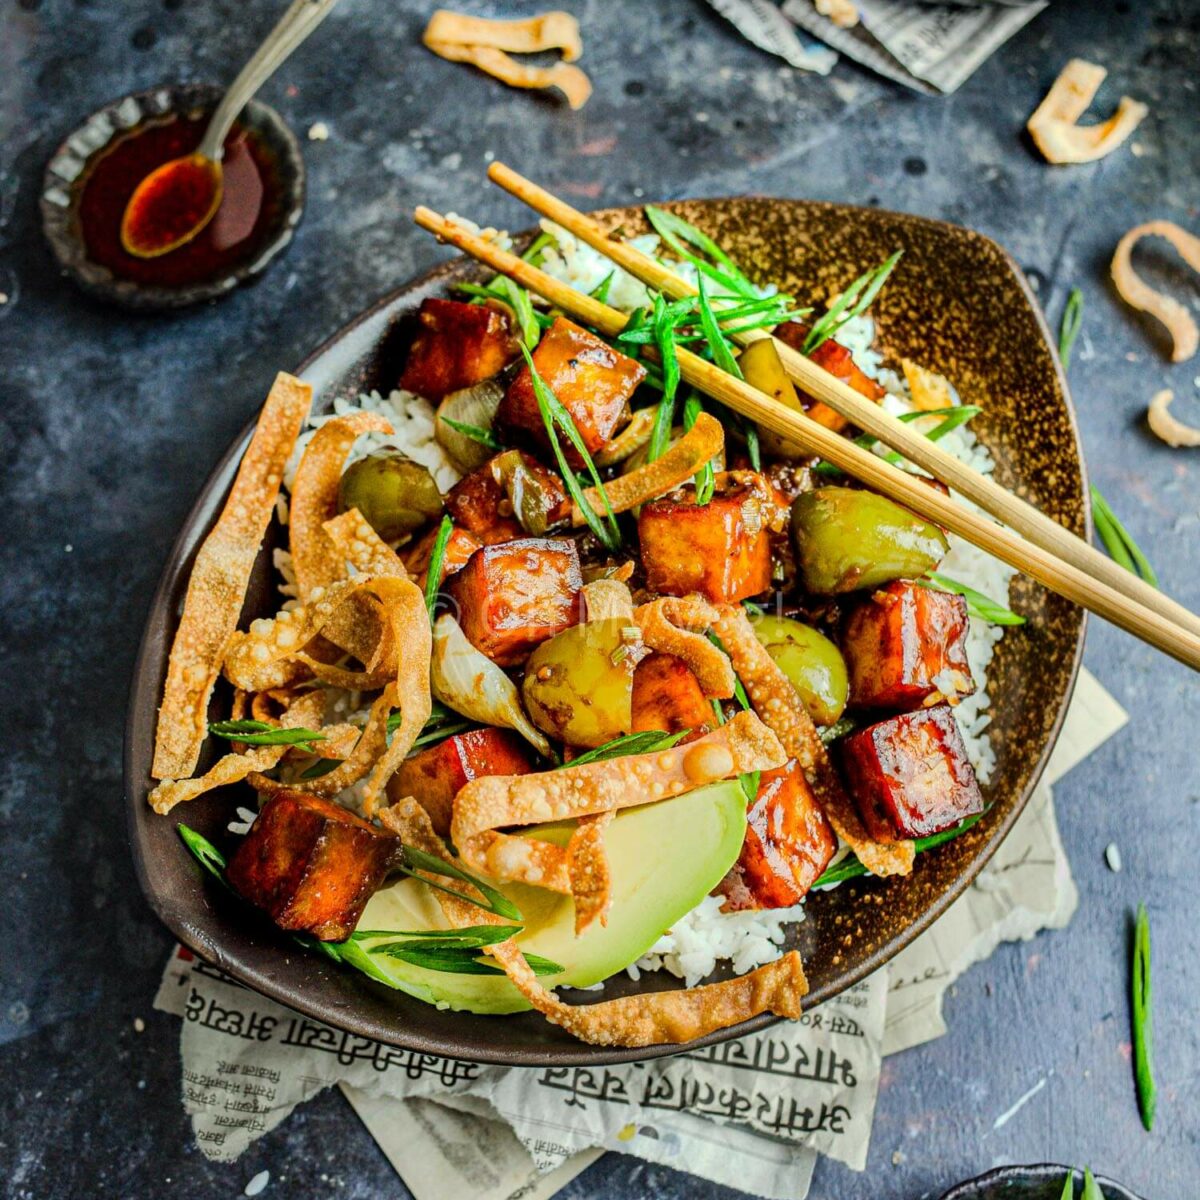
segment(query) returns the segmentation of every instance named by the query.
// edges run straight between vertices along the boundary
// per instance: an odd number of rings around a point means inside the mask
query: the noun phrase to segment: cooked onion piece
[[[571,890],[566,853],[561,847],[495,832],[504,828],[579,818],[665,799],[722,779],[782,765],[788,758],[775,735],[752,713],[743,713],[696,741],[664,751],[613,758],[537,774],[480,777],[469,782],[455,795],[451,828],[452,840],[466,864],[498,880],[516,880],[562,892]]]
[[[791,683],[755,635],[745,611],[739,605],[723,606],[715,627],[754,708],[779,739],[788,755],[798,761],[834,830],[853,849],[867,870],[879,876],[910,873],[915,855],[913,841],[877,842],[870,837],[843,785],[812,720]]]
[[[275,506],[284,468],[311,404],[311,387],[288,374],[280,373],[274,382],[220,517],[198,552],[189,580],[185,603],[170,654],[162,704],[159,711],[152,774],[155,779],[180,778],[194,771],[207,730],[207,706],[227,642],[236,627],[254,563]]]
[[[1151,235],[1166,238],[1192,269],[1200,272],[1200,239],[1170,221],[1156,220],[1137,226],[1126,233],[1118,243],[1111,265],[1111,276],[1119,294],[1129,304],[1140,311],[1147,312],[1163,323],[1171,334],[1173,345],[1171,361],[1181,362],[1191,358],[1196,352],[1200,336],[1196,322],[1184,305],[1148,286],[1134,271],[1131,260],[1132,248],[1140,238]]]
[[[626,460],[643,448],[648,443],[657,415],[657,406],[636,410],[626,427],[592,456],[597,467],[606,467],[615,465]]]
[[[591,1005],[567,1005],[541,984],[512,939],[486,948],[533,1007],[580,1040],[591,1044],[636,1047],[667,1043],[680,1044],[739,1023],[766,1011],[794,1020],[801,1014],[801,999],[809,991],[799,955],[794,949],[779,959],[734,979],[688,989],[628,996]]]
[[[1095,161],[1108,155],[1128,137],[1150,111],[1147,106],[1126,96],[1122,97],[1114,114],[1106,122],[1085,126],[1075,124],[1090,104],[1107,73],[1105,68],[1081,59],[1071,59],[1027,122],[1028,130],[1046,160],[1054,164],[1069,164]]]
[[[720,421],[706,413],[699,413],[693,427],[656,460],[606,483],[605,490],[614,513],[628,511],[688,481],[701,467],[724,450],[724,432]],[[603,501],[596,488],[589,488],[583,493],[596,512],[603,511]],[[584,524],[583,512],[576,506],[572,507],[572,525],[579,526]]]
[[[719,614],[717,609],[702,597],[694,595],[686,597],[663,597],[639,606],[634,615],[635,623],[641,628],[644,643],[652,650],[674,656],[684,661],[696,676],[707,698],[723,698],[734,696],[735,676],[728,657],[708,640],[704,632],[715,624]]]
[[[549,741],[529,720],[522,708],[517,687],[500,668],[471,643],[456,620],[449,614],[442,614],[435,623],[433,630],[432,683],[434,695],[442,702],[462,715],[483,723],[512,729],[524,736],[542,755],[550,755]]]
[[[569,65],[583,53],[577,20],[568,13],[556,11],[521,20],[504,21],[475,18],[445,10],[437,10],[432,16],[423,36],[425,47],[447,60],[470,63],[503,82],[518,88],[539,88],[558,87],[574,110],[582,107],[592,92],[590,80],[580,68]],[[547,68],[520,64],[509,53],[532,53],[560,48],[564,61]]]
[[[1156,393],[1150,402],[1147,417],[1150,428],[1158,437],[1172,447],[1185,448],[1200,446],[1200,430],[1177,420],[1167,411],[1174,398],[1173,392],[1167,388]]]
[[[248,748],[242,752],[225,755],[203,776],[178,780],[164,779],[150,792],[149,801],[156,813],[166,814],[177,804],[197,797],[215,788],[239,782],[256,772],[263,772],[276,766],[292,747],[283,745]],[[296,700],[283,715],[279,723],[284,728],[311,728],[321,726],[326,698],[320,693],[307,693]]]

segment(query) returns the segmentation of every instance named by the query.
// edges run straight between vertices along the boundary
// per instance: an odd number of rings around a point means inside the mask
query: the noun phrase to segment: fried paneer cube
[[[446,542],[440,575],[439,585],[463,567],[472,555],[484,542],[465,529],[455,526]],[[406,569],[421,588],[425,587],[433,549],[438,537],[439,530],[435,527],[405,550],[403,561]]]
[[[746,837],[738,860],[717,889],[725,896],[723,911],[790,907],[800,901],[829,864],[837,847],[837,838],[815,798],[798,763],[793,758],[780,768],[762,772],[755,800],[748,807]]]
[[[954,826],[967,817],[984,811],[985,804],[961,733],[949,704],[940,705],[893,717],[845,737],[840,744],[841,759],[850,793],[872,838],[882,842],[927,836]]]
[[[427,810],[436,833],[448,837],[454,797],[467,782],[482,776],[524,774],[533,770],[533,761],[523,740],[511,730],[488,727],[454,735],[431,747],[411,755],[401,765],[388,784],[388,793],[393,802],[411,795]]]
[[[658,730],[673,734],[693,730],[704,732],[714,723],[713,711],[693,671],[677,656],[653,651],[635,667],[632,686],[632,732]]]
[[[449,582],[448,590],[457,607],[458,621],[470,642],[500,666],[514,666],[524,661],[536,645],[580,621],[582,613],[582,578],[577,548],[573,540],[527,538],[481,547]]]
[[[743,481],[715,494],[706,505],[696,505],[694,487],[687,486],[643,506],[638,519],[638,536],[649,591],[680,596],[698,592],[715,603],[736,602],[763,592],[770,586],[772,571],[770,539],[758,490]]]
[[[437,404],[447,394],[485,381],[498,373],[519,354],[519,345],[510,315],[500,307],[435,298],[424,300],[417,315],[418,331],[411,345],[399,386]]]
[[[827,339],[807,357],[874,403],[882,400],[885,390],[858,367],[848,349],[832,339]],[[839,433],[849,425],[847,419],[814,397],[797,388],[798,395],[808,416],[829,429]],[[773,335],[797,351],[801,351],[810,328],[802,322],[789,322],[776,327]]]
[[[542,337],[532,356],[538,374],[571,416],[589,453],[594,455],[628,422],[630,414],[629,401],[646,372],[639,363],[617,351],[603,340],[561,316]],[[546,451],[551,448],[536,397],[529,368],[525,365],[511,382],[496,414],[496,426],[528,438]],[[578,469],[583,460],[561,434],[559,440],[570,463]]]
[[[935,696],[953,700],[974,692],[975,687],[965,649],[969,622],[965,598],[907,581],[896,581],[870,595],[851,612],[842,634],[842,647],[849,673],[851,705],[862,708],[915,709]]]
[[[226,877],[231,886],[247,900],[266,911],[285,930],[306,932],[323,941],[343,941],[352,933],[368,900],[381,885],[399,850],[399,838],[372,825],[332,801],[297,791],[283,791],[271,796],[229,862]]]

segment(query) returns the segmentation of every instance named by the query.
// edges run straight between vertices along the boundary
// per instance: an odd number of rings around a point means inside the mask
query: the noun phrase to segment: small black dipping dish
[[[247,104],[226,141],[227,194],[211,224],[194,241],[157,258],[140,259],[128,254],[120,245],[120,224],[126,201],[141,178],[158,164],[194,148],[224,90],[214,85],[194,84],[160,87],[121,98],[97,110],[56,149],[45,171],[40,201],[44,232],[59,263],[82,288],[98,297],[136,310],[173,309],[226,295],[237,286],[258,276],[290,240],[304,209],[305,175],[299,143],[275,110],[255,99]]]

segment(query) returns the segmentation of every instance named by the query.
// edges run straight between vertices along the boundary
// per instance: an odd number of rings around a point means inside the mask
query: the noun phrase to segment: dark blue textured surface
[[[194,1146],[179,1101],[178,1022],[149,1010],[169,941],[138,895],[123,841],[119,750],[125,692],[144,611],[166,549],[209,467],[258,402],[277,368],[291,366],[367,302],[440,255],[407,221],[419,201],[514,227],[529,223],[517,204],[479,182],[494,154],[585,205],[752,191],[882,205],[970,224],[1005,244],[1030,273],[1055,324],[1070,285],[1085,289],[1085,322],[1071,375],[1092,474],[1158,567],[1167,590],[1199,609],[1197,452],[1170,452],[1146,434],[1140,417],[1153,390],[1174,386],[1181,415],[1196,420],[1196,361],[1171,367],[1160,329],[1124,310],[1107,283],[1107,262],[1122,231],[1157,216],[1197,229],[1196,49],[1200,19],[1196,3],[1054,4],[949,100],[923,100],[843,65],[830,80],[801,77],[744,44],[697,0],[576,3],[597,95],[578,115],[430,57],[418,44],[431,2],[347,0],[262,93],[300,130],[327,121],[330,141],[306,144],[310,209],[294,244],[261,285],[181,316],[139,319],[95,306],[58,277],[36,227],[37,180],[55,142],[102,100],[163,80],[220,79],[269,26],[276,6],[219,0],[0,0],[0,293],[0,506],[1,816],[4,870],[0,911],[0,1177],[8,1197],[230,1197],[265,1166],[271,1197],[404,1196],[395,1175],[343,1101],[331,1092],[311,1102],[230,1168],[206,1164]],[[1085,1161],[1157,1200],[1200,1195],[1200,963],[1197,959],[1200,689],[1193,675],[1094,621],[1086,662],[1134,715],[1134,722],[1056,789],[1060,819],[1082,899],[1070,929],[1001,951],[965,976],[947,1002],[948,1036],[886,1062],[867,1174],[822,1162],[812,1192],[818,1200],[913,1200],[1001,1161]],[[1100,165],[1050,169],[1029,150],[1022,124],[1066,58],[1075,54],[1110,66],[1101,107],[1125,92],[1151,103],[1152,114],[1128,146]],[[1161,1116],[1153,1136],[1139,1127],[1128,1059],[1126,949],[1128,913],[1144,897],[1154,923]],[[685,1176],[610,1154],[567,1188],[568,1198],[733,1196]],[[999,1131],[992,1122],[1044,1075],[1049,1084]],[[1195,303],[1195,281],[1167,264],[1158,275]],[[1126,867],[1109,873],[1101,853],[1115,839]]]

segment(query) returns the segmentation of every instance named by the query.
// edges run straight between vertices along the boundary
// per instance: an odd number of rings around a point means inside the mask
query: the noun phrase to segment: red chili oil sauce
[[[198,146],[207,123],[207,116],[176,115],[145,122],[119,137],[87,166],[80,182],[79,223],[89,258],[121,277],[152,286],[181,287],[212,279],[231,271],[255,254],[277,217],[280,205],[277,171],[270,152],[255,132],[235,123],[224,144],[222,202],[210,223],[192,241],[156,258],[139,258],[128,253],[121,244],[121,223],[128,201],[141,181],[163,163],[191,154]],[[181,179],[173,171],[164,175],[164,182],[178,184]],[[182,195],[180,207],[196,202],[195,195]]]

